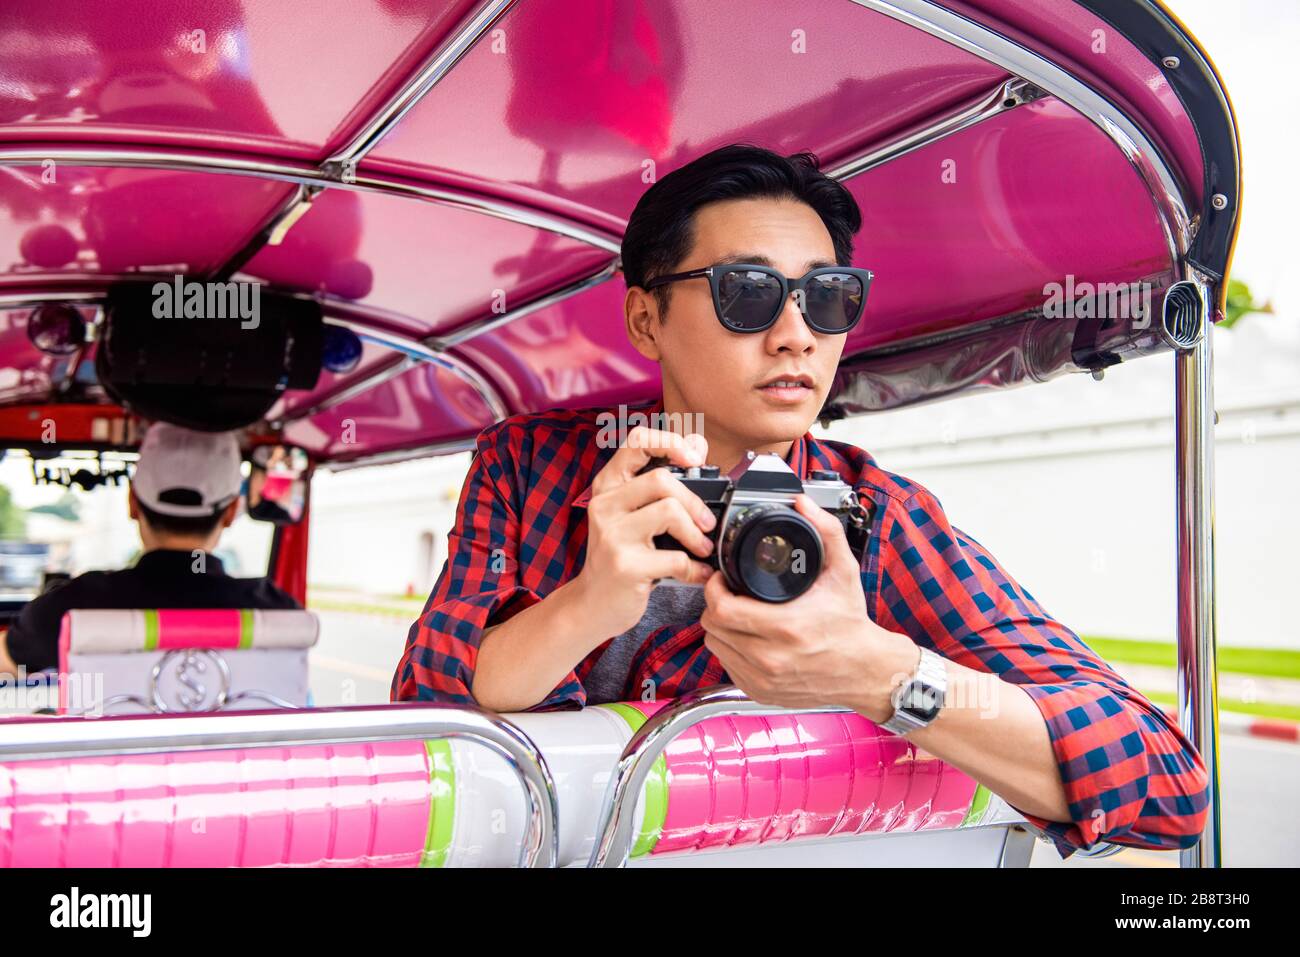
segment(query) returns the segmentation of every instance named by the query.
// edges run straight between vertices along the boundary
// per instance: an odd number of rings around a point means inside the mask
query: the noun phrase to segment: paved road
[[[1300,866],[1300,745],[1236,736],[1223,737],[1221,762],[1225,863],[1231,866]],[[403,617],[321,611],[322,637],[312,656],[312,686],[316,705],[386,703],[393,669],[403,650],[409,621]],[[1062,862],[1049,844],[1037,844],[1032,866],[1133,867],[1177,866],[1178,854],[1129,850],[1098,862],[1075,858]]]

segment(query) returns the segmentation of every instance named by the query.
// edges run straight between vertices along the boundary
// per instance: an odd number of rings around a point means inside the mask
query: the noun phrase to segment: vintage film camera
[[[853,490],[833,471],[815,470],[804,483],[777,454],[748,452],[727,477],[716,466],[666,467],[710,507],[718,521],[712,534],[716,547],[709,559],[702,559],[722,571],[733,592],[776,603],[791,601],[811,587],[820,573],[824,557],[823,543],[815,527],[794,508],[794,496],[807,493],[817,505],[837,516],[845,529],[851,549],[860,560],[864,554],[872,516]],[[671,535],[660,535],[654,540],[658,548],[685,550]]]

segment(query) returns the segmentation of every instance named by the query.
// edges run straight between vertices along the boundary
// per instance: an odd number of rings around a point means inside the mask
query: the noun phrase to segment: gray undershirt
[[[631,673],[634,655],[651,632],[670,626],[674,632],[698,621],[705,608],[703,587],[688,586],[662,581],[652,589],[644,615],[632,628],[616,637],[598,660],[584,682],[588,705],[627,700],[626,685]]]

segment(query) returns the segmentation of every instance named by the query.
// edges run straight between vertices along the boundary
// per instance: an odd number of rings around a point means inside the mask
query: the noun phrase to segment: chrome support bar
[[[1198,844],[1179,853],[1182,867],[1221,867],[1220,775],[1219,767],[1214,539],[1214,454],[1213,325],[1209,314],[1214,292],[1200,281],[1202,331],[1192,346],[1175,353],[1175,422],[1177,529],[1177,637],[1178,707],[1180,726],[1203,759],[1209,778],[1209,811],[1206,827]]]
[[[521,306],[498,315],[491,315],[464,325],[444,335],[430,337],[424,340],[425,345],[437,351],[448,349],[565,300],[603,283],[616,275],[621,265],[620,259],[615,259],[595,273]]]
[[[920,30],[1002,68],[1061,100],[1085,116],[1113,141],[1141,176],[1154,202],[1172,262],[1179,265],[1189,245],[1191,225],[1182,187],[1164,157],[1141,129],[1115,105],[1083,81],[1043,57],[1000,34],[929,0],[850,0],[856,4]]]
[[[474,368],[450,352],[438,351],[417,340],[370,328],[352,318],[345,319],[331,316],[328,322],[352,329],[362,339],[392,350],[402,355],[402,359],[348,382],[336,391],[323,396],[309,405],[289,408],[272,423],[277,427],[289,422],[311,417],[393,379],[423,363],[433,364],[454,374],[472,387],[497,422],[507,417],[510,411],[500,391]],[[349,304],[351,316],[360,313],[355,304]],[[327,301],[323,304],[328,315],[331,304]]]
[[[673,704],[654,715],[629,740],[609,781],[596,828],[597,839],[588,863],[590,868],[620,868],[626,866],[632,846],[635,808],[654,763],[672,740],[690,728],[712,717],[743,714],[761,716],[799,714],[852,713],[838,706],[795,711],[751,701],[739,689],[729,686],[717,686],[680,696]]]
[[[1046,93],[1026,80],[1016,78],[1000,83],[991,91],[938,120],[933,120],[856,158],[827,171],[827,175],[842,182],[897,158],[1029,102],[1042,98]]]
[[[74,146],[13,146],[0,148],[0,166],[40,166],[46,159],[76,167],[138,168],[248,176],[320,188],[341,189],[411,198],[471,211],[546,231],[616,254],[621,245],[617,237],[535,208],[438,185],[412,182],[371,172],[344,179],[339,172],[319,169],[310,165],[265,157],[254,157],[205,151],[142,147]]]
[[[354,378],[347,380],[336,389],[311,402],[288,407],[281,414],[268,418],[268,424],[275,430],[279,430],[289,423],[310,418],[330,409],[403,375],[417,365],[416,361],[405,355],[400,355],[390,359],[380,367]]]
[[[286,711],[272,710],[216,714],[17,719],[4,721],[5,736],[0,742],[0,762],[64,759],[95,756],[215,750],[247,747],[331,744],[447,738],[464,740],[484,746],[506,760],[524,788],[528,820],[518,863],[527,867],[555,867],[558,859],[558,822],[554,783],[544,757],[523,731],[496,714],[471,708],[432,704],[395,705]]]
[[[355,166],[456,64],[491,27],[515,4],[516,0],[485,0],[463,26],[442,43],[416,75],[367,121],[346,146],[329,157],[324,166],[342,169]]]

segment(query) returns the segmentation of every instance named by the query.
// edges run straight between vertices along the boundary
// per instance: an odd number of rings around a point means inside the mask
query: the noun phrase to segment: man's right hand
[[[638,427],[630,430],[626,442],[595,477],[588,506],[588,539],[584,566],[575,581],[601,634],[608,637],[627,631],[644,615],[655,579],[671,577],[685,583],[704,585],[713,569],[684,551],[655,548],[654,536],[667,533],[699,557],[708,557],[714,546],[707,534],[717,523],[704,502],[666,469],[656,468],[640,472],[653,458],[664,458],[681,468],[706,464],[707,444],[702,435],[681,436],[674,432]]]

